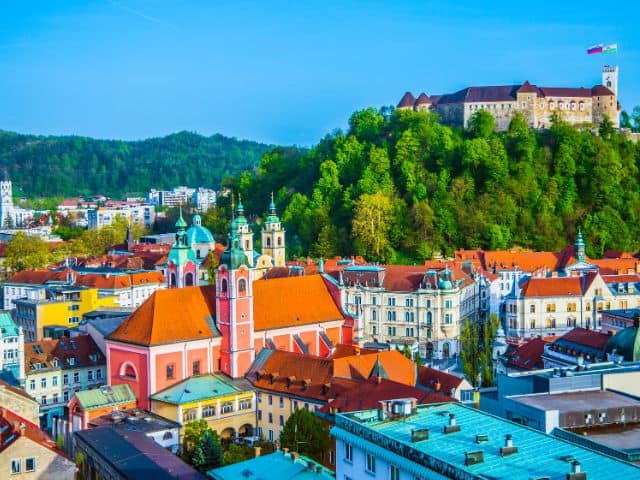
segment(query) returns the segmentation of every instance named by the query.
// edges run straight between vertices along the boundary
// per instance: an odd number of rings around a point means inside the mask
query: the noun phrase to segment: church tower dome
[[[286,256],[285,235],[285,231],[282,226],[280,219],[277,214],[273,193],[272,192],[269,207],[269,211],[264,223],[262,231],[262,251],[263,255],[267,255],[273,259],[273,266],[285,266]]]

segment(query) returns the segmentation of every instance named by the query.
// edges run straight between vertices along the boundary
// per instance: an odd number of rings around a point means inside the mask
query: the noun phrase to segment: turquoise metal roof
[[[198,243],[214,243],[215,241],[213,236],[211,232],[205,227],[201,225],[192,225],[186,232],[188,244],[191,245]]]
[[[334,473],[307,457],[301,456],[293,462],[290,454],[284,454],[281,450],[270,454],[256,457],[252,459],[208,471],[207,475],[216,480],[235,480],[239,479],[256,480],[269,480],[273,479],[282,480],[335,480]],[[308,468],[309,462],[313,462],[313,469]],[[316,466],[321,467],[320,472],[316,472]]]
[[[330,430],[334,436],[375,454],[418,476],[427,476],[429,472],[446,473],[447,478],[529,480],[535,478],[563,479],[571,470],[573,460],[578,460],[590,479],[623,478],[640,478],[640,468],[634,465],[535,430],[460,404],[450,403],[446,404],[418,406],[414,415],[395,419],[379,420],[377,411],[373,410],[337,415],[335,427]],[[506,434],[512,435],[513,446],[518,448],[517,453],[502,457],[499,449],[505,446]],[[465,452],[483,452],[483,463],[465,466]],[[454,414],[461,431],[444,434],[444,427],[449,423],[449,414]],[[412,430],[429,429],[429,439],[412,442]],[[476,442],[476,435],[487,435],[487,441]]]
[[[150,399],[178,405],[215,398],[217,397],[241,392],[242,391],[220,375],[203,375],[201,376],[194,376],[155,394],[150,397]]]
[[[6,311],[0,311],[0,338],[4,338],[10,336],[19,336],[19,329],[11,317],[10,313]]]

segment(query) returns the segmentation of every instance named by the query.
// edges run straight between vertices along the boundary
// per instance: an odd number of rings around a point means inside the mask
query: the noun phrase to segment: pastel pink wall
[[[186,366],[187,376],[193,375],[193,364],[196,360],[200,362],[200,374],[212,373],[208,371],[207,352],[207,348],[203,348],[199,349],[187,350],[187,364]]]
[[[148,351],[144,353],[131,352],[120,348],[116,345],[107,345],[110,372],[109,385],[129,384],[138,398],[138,403],[141,408],[149,408],[149,403],[148,399],[150,386],[147,366],[147,361]],[[126,363],[132,364],[137,374],[137,379],[126,378],[120,375],[121,370]]]
[[[157,354],[155,355],[156,375],[156,386],[154,393],[175,384],[184,379],[182,373],[183,372],[182,355],[181,348],[183,344],[176,344],[176,347],[181,350],[169,353]],[[173,370],[174,374],[172,379],[168,379],[166,376],[167,372],[167,366],[171,364],[174,366]]]
[[[305,332],[300,334],[300,337],[305,345],[306,345],[308,350],[311,355],[318,355],[316,344],[317,333],[315,330],[310,332]]]

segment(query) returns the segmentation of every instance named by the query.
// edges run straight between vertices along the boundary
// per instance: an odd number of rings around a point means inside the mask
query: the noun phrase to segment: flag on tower
[[[612,54],[617,52],[617,43],[615,44],[605,45],[602,49],[602,53],[605,54]]]

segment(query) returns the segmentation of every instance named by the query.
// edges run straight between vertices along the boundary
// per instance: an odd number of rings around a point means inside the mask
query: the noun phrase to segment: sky
[[[604,63],[620,65],[619,98],[625,110],[640,104],[640,1],[538,0],[533,2],[442,0],[367,2],[363,1],[123,0],[80,1],[76,0],[3,0],[0,4],[0,129],[44,135],[68,134],[117,139],[141,139],[187,130],[209,135],[216,133],[275,144],[313,145],[326,134],[348,125],[348,117],[358,109],[396,104],[406,90],[431,94],[452,92],[471,85],[517,84],[527,80],[540,86],[590,86],[601,83],[601,68]],[[597,43],[618,43],[617,55],[586,55],[586,48]]]

